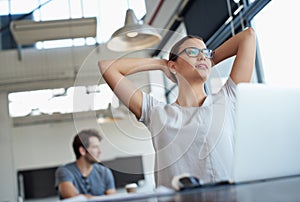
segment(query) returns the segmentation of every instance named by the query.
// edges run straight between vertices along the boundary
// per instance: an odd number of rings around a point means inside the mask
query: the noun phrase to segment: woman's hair
[[[73,143],[73,149],[76,156],[76,159],[80,158],[81,154],[80,155],[79,148],[81,147],[85,148],[85,151],[89,146],[89,141],[90,137],[95,137],[99,139],[100,142],[102,139],[102,138],[97,130],[91,129],[81,130],[74,138]]]
[[[200,37],[195,35],[188,35],[186,36],[181,39],[176,43],[173,46],[169,54],[169,60],[172,61],[176,61],[178,57],[178,54],[177,56],[180,47],[183,43],[189,39],[194,39],[192,38],[198,39],[202,41],[204,40]]]

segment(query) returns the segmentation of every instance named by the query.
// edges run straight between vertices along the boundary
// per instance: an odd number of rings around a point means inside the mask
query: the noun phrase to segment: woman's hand
[[[132,74],[139,72],[145,71],[160,70],[166,73],[167,77],[170,78],[171,74],[168,67],[168,61],[163,59],[145,58],[122,58],[117,60],[102,60],[98,62],[99,67],[103,77],[106,82],[121,101],[124,105],[128,107],[131,112],[133,112],[138,119],[141,117],[143,96],[142,91],[135,86],[126,76]]]
[[[168,79],[169,79],[173,82],[175,83],[177,82],[176,79],[175,75],[173,74],[168,66],[168,60],[164,59],[162,59],[162,62],[166,65],[163,65],[161,69],[164,73]]]

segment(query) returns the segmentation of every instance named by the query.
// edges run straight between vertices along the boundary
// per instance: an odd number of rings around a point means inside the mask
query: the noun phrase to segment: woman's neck
[[[202,106],[207,96],[204,90],[204,83],[197,83],[199,84],[189,85],[191,84],[185,85],[178,85],[179,90],[177,91],[179,92],[178,95],[176,102],[178,105],[188,107],[197,107]]]

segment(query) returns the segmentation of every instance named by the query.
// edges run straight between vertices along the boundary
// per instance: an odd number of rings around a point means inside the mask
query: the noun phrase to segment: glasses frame
[[[207,59],[212,59],[214,56],[215,51],[212,50],[207,48],[200,49],[196,47],[188,47],[184,49],[177,54],[176,55],[173,59],[174,62],[178,57],[178,56],[184,52],[185,52],[187,56],[194,58],[199,56],[201,52]],[[189,49],[195,49],[199,52],[198,53],[196,56],[192,56],[186,51]],[[210,52],[210,56],[207,55],[207,53],[206,55],[204,51],[206,51],[207,50]]]

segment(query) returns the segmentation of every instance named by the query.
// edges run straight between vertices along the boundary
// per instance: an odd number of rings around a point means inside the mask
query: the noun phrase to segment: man
[[[55,186],[58,188],[59,194],[61,198],[68,198],[80,195],[83,195],[88,198],[105,194],[112,194],[116,193],[113,175],[110,170],[99,163],[99,158],[101,153],[100,146],[100,142],[102,138],[96,130],[88,129],[90,130],[83,130],[77,134],[74,138],[73,143],[73,149],[76,156],[76,161],[65,165],[58,168],[55,175],[56,179]]]

